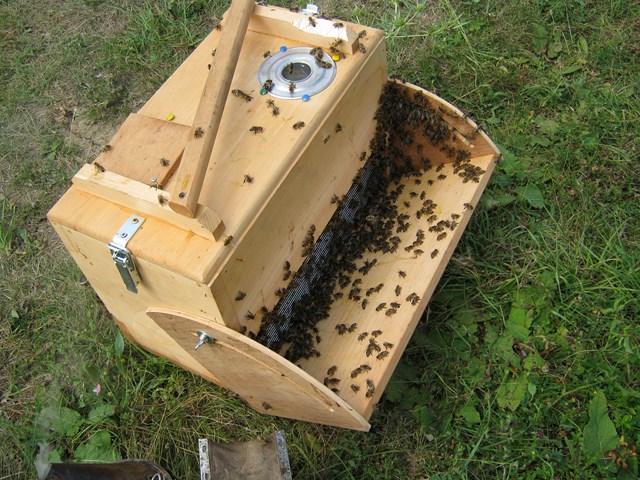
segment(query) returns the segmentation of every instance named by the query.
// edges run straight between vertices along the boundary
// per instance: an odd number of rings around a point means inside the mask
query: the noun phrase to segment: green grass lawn
[[[72,460],[142,458],[154,461],[182,479],[198,478],[197,438],[239,442],[282,428],[286,433],[295,478],[385,479],[532,478],[638,478],[637,448],[640,438],[640,3],[624,0],[488,0],[425,2],[360,1],[348,3],[328,0],[320,6],[331,16],[383,29],[387,34],[389,73],[424,87],[452,102],[481,124],[504,155],[375,414],[368,434],[262,416],[246,408],[237,397],[124,341],[93,291],[77,282],[81,274],[44,218],[82,164],[93,160],[129,113],[138,109],[218,21],[228,4],[203,0],[111,1],[93,0],[0,0],[0,396],[0,479],[34,478],[39,443],[50,448],[50,459]]]

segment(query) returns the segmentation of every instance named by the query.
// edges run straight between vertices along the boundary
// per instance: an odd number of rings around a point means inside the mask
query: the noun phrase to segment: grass
[[[286,431],[295,478],[636,478],[638,465],[631,446],[640,444],[639,208],[640,76],[640,8],[635,2],[559,0],[432,2],[382,0],[347,4],[329,1],[323,6],[331,15],[386,30],[390,73],[438,93],[477,119],[505,154],[375,414],[370,433],[365,434],[257,415],[232,395],[124,341],[92,290],[77,283],[80,273],[44,218],[81,164],[91,161],[131,110],[137,110],[222,16],[227,4],[198,0],[105,2],[98,0],[47,1],[36,8],[20,0],[0,3],[0,125],[1,193],[0,247],[0,478],[34,478],[39,443],[50,444],[55,459],[147,458],[171,470],[177,478],[197,478],[197,438],[240,442],[281,428]],[[609,438],[600,450],[591,446],[595,424],[600,438]],[[100,383],[100,396],[91,391]]]

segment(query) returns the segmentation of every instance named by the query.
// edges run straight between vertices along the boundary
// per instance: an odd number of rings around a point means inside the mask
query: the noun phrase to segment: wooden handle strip
[[[189,217],[194,217],[211,154],[232,80],[254,4],[254,0],[234,0],[226,15],[218,48],[212,63],[195,116],[192,130],[181,159],[169,205],[173,211]]]

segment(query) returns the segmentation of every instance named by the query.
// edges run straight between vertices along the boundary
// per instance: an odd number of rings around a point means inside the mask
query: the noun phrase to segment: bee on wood
[[[432,259],[436,257],[439,253],[439,250],[438,249],[434,249],[431,253],[431,257]]]
[[[356,377],[361,373],[362,373],[363,369],[360,367],[359,367],[355,369],[351,372],[351,378],[355,378]]]
[[[468,203],[464,203],[463,205],[463,209],[473,210],[473,208],[474,208],[472,204]]]
[[[436,168],[436,170],[434,171],[438,172],[442,171],[444,167],[444,164],[439,164]]]
[[[363,54],[367,53],[366,52],[366,48],[364,44],[363,43],[359,43],[359,51]]]
[[[452,220],[456,220],[460,218],[460,215],[455,213],[452,213],[451,216]]]
[[[291,271],[288,270],[283,273],[283,275],[282,280],[285,281],[289,280],[289,279],[291,275]]]
[[[364,161],[366,158],[366,152],[364,151],[360,153],[359,159],[360,161]]]
[[[272,406],[266,402],[264,400],[261,405],[267,411],[272,409]]]
[[[414,182],[416,185],[420,185],[422,183],[421,179],[417,179],[417,177],[414,181]]]
[[[368,332],[363,332],[358,335],[357,340],[360,341],[364,340],[368,335]]]
[[[263,127],[259,126],[253,126],[248,130],[251,132],[255,134],[256,135],[263,132]]]
[[[347,333],[349,327],[345,324],[339,324],[335,326],[335,328],[338,332],[339,335],[343,335]]]
[[[303,128],[306,126],[304,121],[299,121],[293,124],[293,128],[294,130],[298,130]]]
[[[432,179],[428,179],[427,182],[429,186],[430,184],[430,186],[434,184],[434,181]]]
[[[445,232],[440,233],[437,237],[436,237],[438,241],[443,240],[445,237],[446,239],[447,233]]]
[[[372,337],[374,337],[374,338],[382,334],[383,332],[380,330],[376,330],[371,332]]]
[[[396,309],[400,308],[400,304],[397,302],[391,302],[390,305],[392,308],[396,308]]]
[[[337,369],[337,367],[338,366],[334,365],[327,370],[327,374],[328,376],[332,376],[336,373]]]
[[[437,215],[434,214],[427,218],[427,222],[430,224],[437,220]]]
[[[371,367],[367,364],[361,364],[360,367],[363,371],[371,371]]]
[[[255,314],[250,311],[247,311],[247,315],[246,313],[245,317],[247,320],[251,320],[255,319]]]
[[[411,204],[409,203],[411,202],[405,201],[404,200],[403,205],[407,208],[409,208]]]
[[[446,175],[442,174],[441,174],[437,176],[438,180],[444,180],[446,177]]]
[[[310,26],[314,28],[318,25],[317,24],[314,18],[310,16],[308,19],[309,23]]]
[[[290,11],[295,13],[299,12],[300,8],[297,6],[293,6],[295,7],[290,7],[289,9]]]
[[[215,30],[219,30],[218,31],[222,30],[222,23],[220,22],[215,26]]]
[[[343,292],[336,292],[333,294],[334,298],[334,299],[338,299],[343,298],[344,295]]]
[[[200,138],[203,136],[204,132],[204,131],[201,127],[197,127],[194,131],[193,135],[194,135],[195,138]]]
[[[390,317],[390,316],[394,315],[397,311],[397,310],[393,308],[389,308],[385,313],[385,315]]]
[[[250,102],[253,98],[253,97],[243,92],[242,90],[238,89],[234,89],[230,92],[235,96],[241,98],[247,102]]]
[[[363,310],[366,309],[367,306],[369,302],[367,299],[363,299],[361,305]]]
[[[340,379],[336,378],[332,378],[326,377],[325,378],[323,382],[325,386],[336,385],[340,383]]]
[[[113,147],[109,144],[106,144],[102,147],[101,151],[103,152],[107,152],[111,151]]]
[[[226,237],[223,243],[225,245],[223,246],[228,246],[232,241],[233,240],[233,236],[226,236]]]
[[[235,298],[236,301],[240,301],[244,299],[246,297],[246,293],[242,291],[238,291],[238,292]]]
[[[264,315],[268,314],[269,312],[268,308],[266,306],[262,306],[260,309],[261,313]]]
[[[331,390],[332,392],[337,394],[338,392],[339,394],[340,390],[338,388],[335,387],[331,388]]]
[[[334,24],[333,22],[333,27],[337,29],[344,28],[344,24],[340,22],[335,22]]]
[[[365,394],[365,397],[369,398],[373,396],[375,392],[375,385],[373,381],[369,379],[366,380],[367,386],[367,390]]]
[[[350,333],[354,332],[357,328],[357,323],[352,323],[349,327],[347,331]]]
[[[244,335],[244,333],[245,335],[247,331],[247,327],[246,325],[242,325],[240,328],[240,333]]]
[[[357,393],[360,389],[361,388],[357,385],[353,384],[351,384],[351,388],[353,391],[353,392]]]
[[[397,285],[395,289],[395,295],[398,296],[401,294],[402,288],[400,285]]]
[[[342,125],[340,123],[336,123],[335,129],[335,133],[338,133],[342,131],[343,129]]]
[[[381,349],[377,342],[372,338],[370,338],[369,343],[365,352],[367,357],[371,356],[372,355],[374,351],[380,352],[382,350]]]
[[[398,274],[401,278],[405,278],[406,276],[406,272],[402,271],[399,271]]]
[[[271,54],[270,50],[268,50],[263,53],[263,58],[265,58],[265,59],[271,56]]]
[[[416,258],[424,253],[424,251],[420,249],[416,249],[415,251],[414,249],[414,253]]]
[[[164,167],[168,167],[170,165],[170,161],[169,160],[165,158],[161,158],[160,163],[161,166]]]
[[[97,173],[101,173],[105,172],[105,168],[99,163],[95,161],[92,163],[94,170]]]
[[[158,202],[160,206],[164,206],[166,204],[167,200],[164,196],[160,195],[158,195]]]
[[[382,360],[388,356],[389,354],[390,353],[386,350],[381,352],[375,357],[379,360]]]
[[[249,184],[253,182],[254,178],[251,176],[247,174],[244,175],[243,183],[249,183]]]
[[[385,303],[387,302],[382,302],[384,303],[380,303],[376,308],[376,312],[377,310],[378,312],[385,308],[387,304]]]
[[[395,345],[389,342],[385,342],[384,341],[383,346],[386,350],[389,350],[393,348],[394,346]]]
[[[362,38],[366,37],[367,33],[366,30],[362,30],[358,35],[358,39],[362,39]]]
[[[423,190],[420,195],[420,200],[425,200],[426,194],[425,190],[424,192]]]
[[[286,289],[284,288],[280,288],[275,291],[275,295],[280,298],[284,297],[285,293],[286,293]]]
[[[331,137],[331,135],[329,134],[325,134],[322,140],[323,143],[326,144],[328,142]]]
[[[274,105],[272,108],[272,116],[276,117],[278,116],[280,112],[279,107],[278,107]]]

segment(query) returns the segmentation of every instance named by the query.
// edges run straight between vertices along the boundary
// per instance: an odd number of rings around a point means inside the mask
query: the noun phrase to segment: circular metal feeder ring
[[[305,96],[309,97],[319,93],[329,86],[336,76],[336,64],[324,50],[322,59],[326,66],[331,64],[331,68],[325,68],[317,64],[315,57],[309,53],[314,47],[294,47],[286,50],[277,52],[263,62],[258,71],[258,82],[261,87],[269,80],[274,83],[268,93],[277,98],[286,99],[299,99]]]

